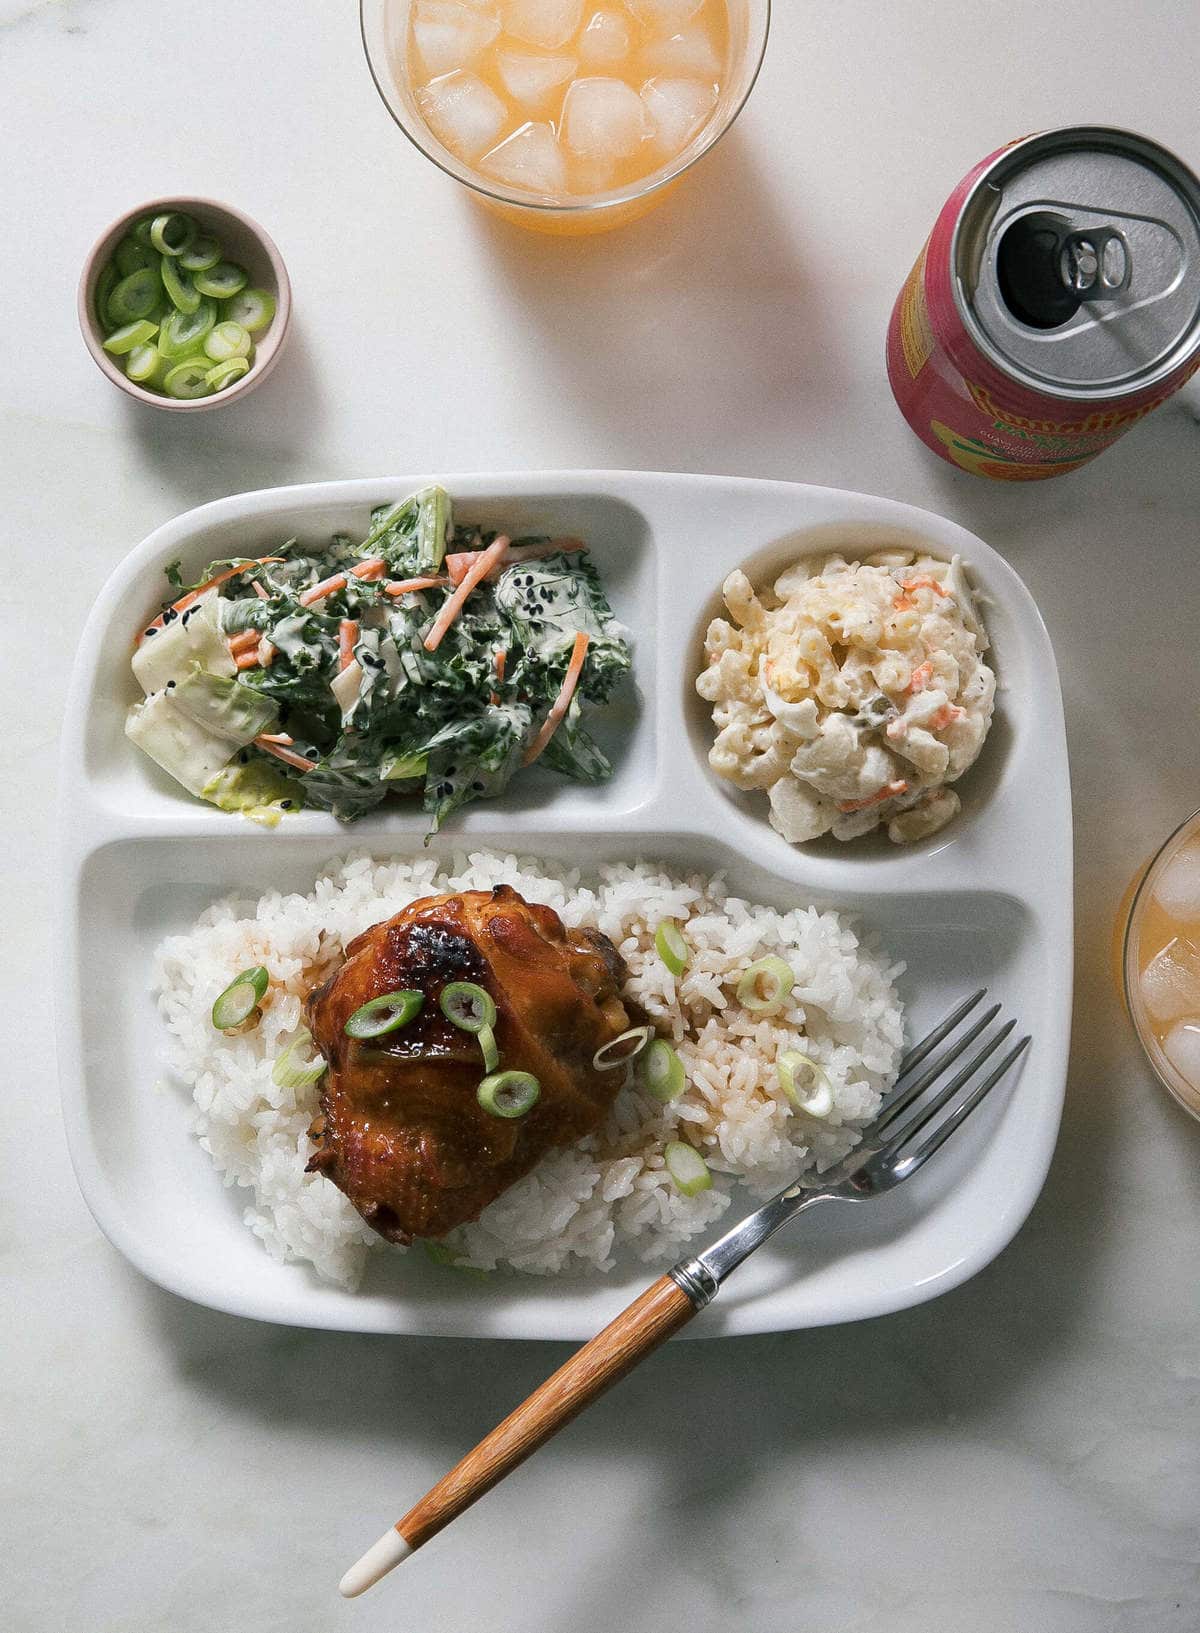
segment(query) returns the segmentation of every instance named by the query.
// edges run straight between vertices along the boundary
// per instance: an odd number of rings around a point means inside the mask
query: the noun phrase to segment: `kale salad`
[[[174,597],[139,635],[131,666],[146,697],[130,709],[125,728],[129,738],[192,794],[273,827],[285,811],[314,806],[353,822],[393,793],[421,796],[432,834],[459,806],[500,794],[519,770],[537,760],[568,779],[593,784],[611,776],[611,764],[585,725],[586,705],[604,703],[631,666],[630,647],[582,541],[568,538],[518,537],[454,523],[450,496],[436,485],[374,511],[364,540],[338,534],[321,550],[289,540],[268,556],[211,562],[198,584],[184,585],[176,562],[166,571]]]

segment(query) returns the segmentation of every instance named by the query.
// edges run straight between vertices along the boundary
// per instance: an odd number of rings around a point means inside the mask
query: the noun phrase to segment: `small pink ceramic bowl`
[[[181,412],[202,411],[224,406],[254,389],[271,372],[288,338],[291,316],[291,288],[284,262],[269,234],[253,220],[236,209],[207,198],[181,196],[148,201],[124,214],[98,239],[86,259],[78,287],[77,306],[82,335],[95,362],[110,381],[134,399],[155,408]],[[254,361],[249,371],[233,384],[209,396],[181,400],[147,388],[129,379],[119,360],[103,350],[104,330],[95,308],[94,293],[98,277],[111,258],[118,243],[142,217],[178,211],[194,217],[202,230],[219,238],[224,258],[246,267],[250,287],[267,290],[276,300],[276,313],[270,325],[255,342]]]

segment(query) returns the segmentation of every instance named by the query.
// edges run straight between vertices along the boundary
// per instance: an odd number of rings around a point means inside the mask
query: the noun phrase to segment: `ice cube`
[[[554,95],[575,73],[578,64],[574,58],[565,56],[550,56],[506,50],[497,52],[497,64],[501,79],[510,96],[523,106],[531,110],[540,109],[553,99]]]
[[[661,74],[684,75],[715,81],[721,77],[721,60],[710,35],[704,27],[699,25],[671,35],[650,40],[640,50],[638,60],[642,71],[649,75]]]
[[[566,163],[553,129],[549,123],[527,123],[478,161],[480,171],[496,180],[525,191],[549,197],[562,195],[567,189],[567,174]]]
[[[525,42],[549,50],[554,50],[566,44],[578,30],[582,20],[583,0],[503,0],[503,24],[507,33]]]
[[[1160,1024],[1176,1020],[1189,1013],[1200,1013],[1200,949],[1189,937],[1174,937],[1150,962],[1142,972],[1140,980],[1142,1000],[1152,1020]]]
[[[639,95],[621,80],[603,77],[576,79],[566,94],[563,116],[564,139],[571,151],[581,157],[613,160],[632,156],[651,132],[648,116]]]
[[[716,101],[716,91],[713,85],[699,79],[651,78],[643,88],[641,95],[654,128],[657,143],[670,157],[679,154],[708,118]]]
[[[626,0],[629,9],[644,26],[660,33],[671,33],[677,31],[701,9],[704,0]]]
[[[1190,1086],[1200,1091],[1200,1019],[1176,1022],[1164,1039],[1163,1048],[1166,1057]]]
[[[472,162],[495,143],[508,118],[507,110],[498,96],[476,76],[460,69],[432,81],[417,94],[421,110],[434,133],[452,152],[465,161]]]
[[[440,76],[468,65],[499,34],[499,21],[493,9],[453,0],[419,0],[413,19],[413,37],[422,66],[429,76]]]
[[[1176,919],[1200,921],[1200,842],[1191,842],[1181,848],[1165,867],[1154,886],[1153,899],[1169,914]]]
[[[579,39],[578,46],[580,61],[588,68],[612,67],[624,61],[630,53],[632,42],[628,20],[619,13],[609,10],[599,10],[592,15]]]

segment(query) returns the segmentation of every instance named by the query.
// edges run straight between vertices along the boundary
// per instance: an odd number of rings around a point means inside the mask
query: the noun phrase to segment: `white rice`
[[[901,972],[836,913],[802,907],[783,913],[730,896],[721,877],[675,877],[648,863],[603,867],[593,879],[527,858],[478,851],[449,857],[385,862],[351,855],[318,878],[311,893],[226,899],[207,909],[189,933],[169,938],[158,950],[153,983],[168,1036],[168,1066],[193,1092],[195,1133],[227,1183],[253,1192],[243,1218],[275,1258],[310,1262],[320,1277],[352,1288],[361,1278],[369,1250],[399,1252],[374,1234],[330,1180],[304,1171],[312,1149],[307,1130],[318,1106],[319,1086],[291,1093],[271,1082],[271,1063],[302,1026],[302,996],[329,973],[349,940],[423,895],[509,883],[528,899],[552,906],[568,926],[593,925],[613,939],[629,966],[627,992],[677,1046],[689,1081],[684,1093],[665,1107],[627,1083],[604,1129],[575,1147],[551,1154],[440,1248],[464,1266],[548,1274],[569,1268],[608,1270],[622,1250],[646,1262],[667,1260],[726,1212],[738,1181],[757,1197],[788,1183],[800,1170],[830,1167],[854,1146],[896,1070],[904,1020],[893,982]],[[210,1005],[235,972],[260,963],[273,980],[262,1020],[254,1030],[229,1038],[211,1026]],[[770,953],[787,959],[797,979],[786,1009],[767,1020],[746,1011],[735,999],[737,980],[749,963]],[[819,1121],[795,1109],[779,1086],[774,1060],[789,1049],[800,1049],[823,1066],[833,1088],[833,1111]],[[713,1188],[690,1198],[679,1193],[664,1166],[664,1146],[682,1133],[701,1150],[714,1176]],[[692,956],[684,975],[674,978],[653,949],[654,928],[664,916],[680,920]]]

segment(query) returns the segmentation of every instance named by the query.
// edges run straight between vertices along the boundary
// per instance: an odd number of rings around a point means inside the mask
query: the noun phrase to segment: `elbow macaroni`
[[[894,843],[907,843],[937,831],[957,813],[961,803],[950,787],[976,759],[991,726],[996,677],[982,656],[989,645],[959,558],[947,562],[892,548],[854,563],[835,554],[796,562],[777,579],[772,591],[756,593],[743,571],[732,572],[722,589],[729,618],[713,620],[706,637],[706,667],[696,681],[697,692],[711,705],[717,734],[708,758],[714,770],[743,789],[762,789],[769,794],[771,823],[790,843],[805,843],[826,833],[848,840],[883,824]]]

